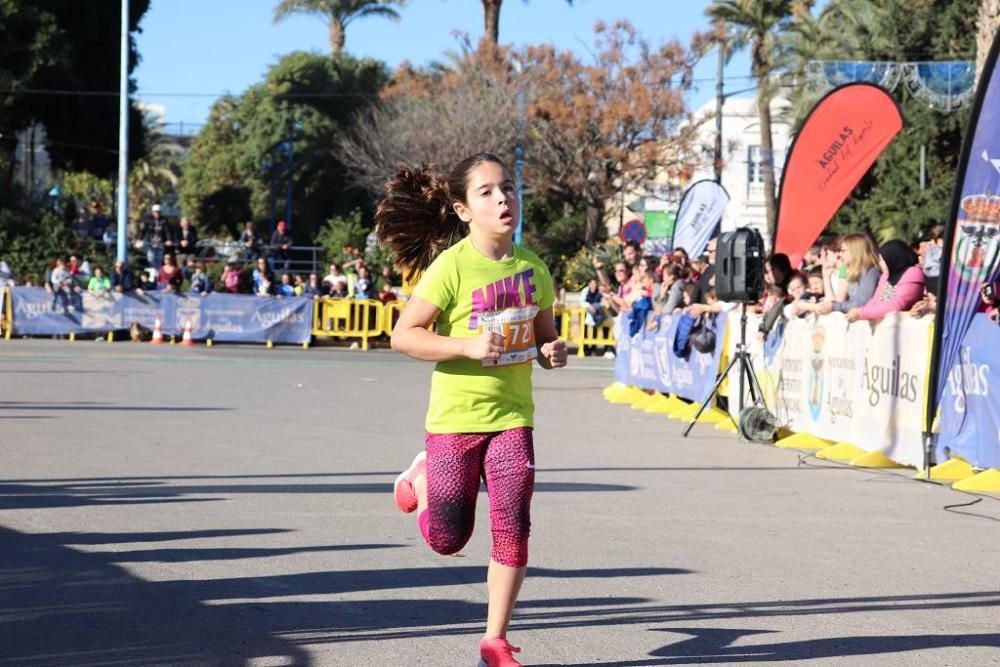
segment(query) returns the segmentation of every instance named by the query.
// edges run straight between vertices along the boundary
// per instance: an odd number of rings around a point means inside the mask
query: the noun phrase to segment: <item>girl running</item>
[[[419,529],[432,550],[445,555],[460,551],[471,537],[480,478],[486,479],[493,542],[487,577],[488,599],[487,628],[480,644],[480,667],[510,667],[522,664],[511,655],[521,650],[507,642],[506,634],[526,569],[532,492],[534,487],[532,360],[548,369],[566,366],[566,344],[558,338],[552,313],[553,287],[549,271],[536,255],[512,243],[519,210],[513,179],[499,157],[481,152],[460,162],[442,182],[426,167],[402,170],[387,186],[376,213],[376,233],[409,279],[423,272],[392,333],[392,348],[416,359],[437,362],[432,379],[426,425],[426,448],[395,481],[395,501],[402,512],[417,512]]]

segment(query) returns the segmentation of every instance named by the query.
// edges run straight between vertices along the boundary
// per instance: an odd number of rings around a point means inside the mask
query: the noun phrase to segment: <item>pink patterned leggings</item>
[[[535,478],[532,428],[521,427],[499,432],[455,434],[426,434],[428,509],[419,516],[419,525],[424,538],[433,550],[444,555],[454,554],[465,546],[473,532],[476,504],[481,478],[485,478],[490,510],[490,519],[493,541],[491,559],[507,567],[521,567],[527,564],[530,526],[530,505]]]

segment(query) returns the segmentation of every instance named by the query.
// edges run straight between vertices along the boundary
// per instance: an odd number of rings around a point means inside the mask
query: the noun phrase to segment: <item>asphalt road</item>
[[[215,346],[210,349],[124,343],[0,340],[0,666],[166,665],[423,665],[472,667],[486,612],[485,567],[489,549],[485,495],[481,495],[478,531],[457,557],[439,557],[424,546],[411,515],[398,514],[391,499],[392,480],[421,446],[429,367],[383,351]],[[535,372],[537,479],[529,576],[509,635],[527,665],[925,665],[1000,665],[1000,499],[946,509],[975,499],[945,487],[914,482],[909,471],[863,471],[809,459],[800,465],[799,453],[745,443],[701,425],[685,440],[679,423],[606,403],[599,391],[611,382],[610,361],[570,359],[576,368]]]

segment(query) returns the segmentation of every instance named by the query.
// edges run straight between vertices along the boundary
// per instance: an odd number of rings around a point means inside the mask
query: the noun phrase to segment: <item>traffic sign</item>
[[[647,237],[647,233],[645,225],[640,220],[631,220],[624,224],[620,233],[622,240],[625,242],[635,241],[641,244],[645,242]]]

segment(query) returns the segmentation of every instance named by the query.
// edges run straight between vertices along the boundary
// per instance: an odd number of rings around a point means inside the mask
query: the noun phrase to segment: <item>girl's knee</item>
[[[432,550],[441,555],[452,555],[461,551],[468,542],[472,534],[448,534],[444,535],[432,534],[427,541]]]

